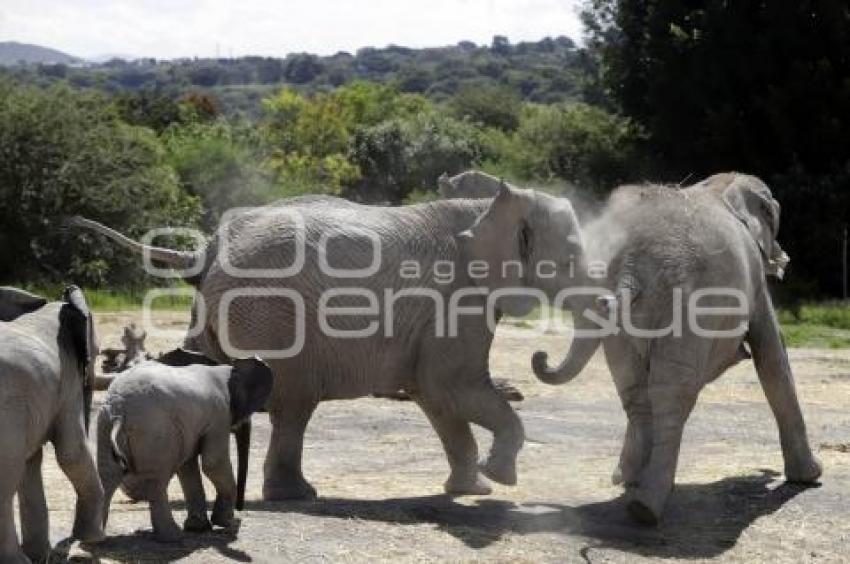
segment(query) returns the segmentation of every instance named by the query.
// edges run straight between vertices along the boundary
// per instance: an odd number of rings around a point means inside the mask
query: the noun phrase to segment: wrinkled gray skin
[[[465,198],[491,198],[496,196],[499,191],[502,181],[496,177],[480,171],[470,170],[451,177],[444,173],[438,178],[438,191],[441,196],[448,199]]]
[[[94,358],[97,353],[91,316],[82,293],[78,288],[71,286],[65,291],[62,301],[48,303],[44,298],[14,288],[0,287],[0,564],[45,559],[50,551],[48,515],[41,472],[42,448],[47,441],[52,443],[61,469],[71,482],[77,494],[77,499],[72,536],[87,543],[103,540],[101,511],[103,494],[92,454],[86,442]],[[13,517],[13,497],[17,490],[23,543],[19,546]]]
[[[217,493],[212,514],[212,523],[224,527],[230,527],[236,505],[240,505],[245,490],[237,491],[229,456],[229,437],[232,428],[237,428],[268,399],[272,386],[272,374],[267,365],[258,359],[235,360],[232,366],[211,365],[205,358],[197,363],[174,367],[154,360],[140,363],[113,381],[97,418],[98,468],[104,490],[103,518],[105,527],[110,502],[115,491],[120,485],[132,499],[148,501],[155,537],[162,542],[177,541],[183,536],[173,518],[168,504],[167,487],[172,475],[177,474],[183,490],[188,513],[184,526],[187,531],[201,532],[211,529],[200,468],[213,484]]]
[[[656,524],[673,485],[683,428],[701,388],[750,354],[743,343],[748,344],[763,389],[777,421],[788,481],[813,482],[821,475],[821,467],[810,449],[789,363],[766,282],[766,275],[780,275],[788,259],[775,240],[779,225],[779,207],[767,186],[755,177],[731,173],[716,175],[683,190],[655,186],[623,187],[613,194],[602,217],[584,235],[600,243],[589,254],[609,264],[608,279],[600,281],[611,293],[587,305],[605,318],[613,307],[621,315],[627,289],[631,294],[632,325],[645,330],[669,327],[672,317],[673,288],[683,289],[683,312],[687,321],[689,296],[701,288],[736,288],[747,298],[744,315],[701,315],[698,327],[715,331],[732,329],[743,322],[748,329],[742,337],[709,337],[696,335],[686,320],[682,336],[636,337],[623,332],[602,339],[606,358],[628,418],[626,434],[614,483],[624,483],[631,498],[629,510],[641,523]],[[558,368],[548,368],[544,352],[535,354],[534,370],[541,380],[554,384],[567,382],[578,373],[601,342],[598,338],[573,339],[570,353]],[[737,305],[721,296],[702,297],[697,305],[712,308]],[[593,327],[584,316],[576,322],[577,328]]]
[[[560,265],[582,257],[576,217],[568,200],[504,186],[494,200],[453,200],[396,208],[365,206],[335,198],[319,197],[298,198],[245,212],[221,228],[209,244],[201,274],[192,279],[210,312],[199,336],[187,339],[186,348],[200,351],[217,360],[227,360],[219,335],[227,329],[232,344],[242,349],[286,349],[293,343],[293,301],[284,298],[238,299],[231,304],[229,319],[217,319],[223,293],[234,288],[283,288],[295,290],[305,301],[305,348],[293,358],[266,359],[276,375],[275,388],[267,406],[273,426],[265,465],[264,498],[271,500],[315,497],[316,491],[302,476],[301,461],[304,430],[318,402],[405,391],[415,399],[428,417],[443,444],[451,470],[444,489],[451,494],[488,494],[491,488],[479,474],[477,447],[469,423],[475,423],[495,433],[492,450],[480,470],[493,480],[507,485],[516,483],[516,457],[525,439],[522,424],[505,399],[494,388],[488,374],[488,355],[493,335],[483,315],[459,315],[457,337],[436,337],[434,298],[409,296],[396,299],[392,308],[393,336],[385,336],[386,290],[426,288],[449,304],[451,294],[462,289],[536,286],[549,295],[572,283],[567,269],[554,278],[540,279],[531,267],[520,276],[512,267],[502,279],[501,261],[515,260],[526,266],[548,258]],[[336,329],[364,329],[369,321],[382,320],[374,336],[345,339],[327,336],[319,329],[317,311],[320,295],[327,289],[351,286],[372,289],[378,296],[380,316],[329,316],[329,324]],[[294,230],[289,211],[299,211],[304,219],[306,246],[305,266],[298,275],[281,279],[233,278],[223,268],[219,251],[223,235],[229,231],[230,261],[243,268],[282,268],[293,264]],[[336,278],[319,272],[316,246],[324,233],[333,237],[327,247],[329,265],[340,269],[364,268],[371,263],[372,245],[358,229],[366,228],[380,235],[382,257],[377,273],[364,279]],[[149,250],[153,257],[176,266],[192,265],[200,256],[158,248]],[[497,302],[500,311],[520,315],[535,305],[531,299],[504,297]],[[432,270],[438,259],[455,265],[456,275],[449,283],[437,283]],[[142,247],[104,227],[78,218],[75,223],[96,229],[139,251]],[[421,278],[400,276],[402,261],[417,261],[421,267]],[[489,268],[486,277],[471,278],[467,268],[472,259]],[[365,306],[365,300],[353,297],[332,299],[332,306]],[[472,295],[462,298],[462,306],[483,306],[484,297]],[[200,319],[196,300],[195,319]]]

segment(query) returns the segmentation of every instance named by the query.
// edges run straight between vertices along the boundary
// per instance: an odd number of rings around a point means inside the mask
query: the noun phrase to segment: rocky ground
[[[105,561],[359,561],[396,560],[613,562],[664,559],[793,562],[839,562],[850,556],[850,350],[792,349],[790,353],[813,444],[826,467],[821,487],[805,488],[784,484],[776,428],[751,363],[742,363],[705,389],[686,429],[676,486],[661,527],[649,529],[633,526],[609,477],[616,463],[625,420],[602,357],[597,357],[577,381],[562,387],[548,387],[536,381],[530,370],[530,354],[539,347],[560,355],[567,339],[558,335],[541,335],[520,326],[501,326],[491,356],[492,374],[507,377],[527,398],[515,405],[525,424],[529,441],[519,457],[520,484],[512,488],[497,486],[491,496],[452,499],[440,494],[448,470],[438,439],[413,403],[370,398],[321,404],[309,427],[304,456],[305,473],[321,495],[315,502],[267,503],[261,501],[262,462],[270,431],[266,415],[256,416],[248,499],[239,530],[188,536],[184,542],[172,545],[156,544],[150,537],[146,503],[131,504],[118,492],[112,506],[107,541],[93,549],[93,556]],[[74,497],[69,484],[58,470],[51,451],[45,469],[54,541],[60,543],[70,532]],[[172,334],[149,336],[148,349],[156,353],[179,343],[186,315],[163,312],[155,320]],[[118,346],[121,327],[140,313],[99,314],[98,327],[103,346]],[[178,522],[184,518],[180,489],[175,479],[170,488]],[[490,435],[476,431],[483,451],[489,446]],[[62,543],[57,554],[60,561],[68,543]]]

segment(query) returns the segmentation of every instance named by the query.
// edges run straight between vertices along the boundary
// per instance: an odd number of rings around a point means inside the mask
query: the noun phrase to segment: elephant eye
[[[531,228],[526,224],[524,222],[518,234],[519,252],[522,259],[527,261],[529,259],[532,252],[532,235]]]

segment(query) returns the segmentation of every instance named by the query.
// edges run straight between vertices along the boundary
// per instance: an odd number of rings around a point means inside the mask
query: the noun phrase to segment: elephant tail
[[[202,252],[198,250],[192,251],[186,251],[176,250],[144,244],[132,239],[113,229],[98,222],[79,216],[74,216],[67,221],[69,225],[95,231],[131,250],[148,256],[152,259],[166,264],[176,269],[187,270],[195,268],[202,259]]]
[[[131,470],[131,462],[129,456],[129,449],[127,443],[126,436],[123,432],[124,418],[120,416],[111,418],[111,429],[109,433],[109,440],[113,457],[114,457],[124,471],[127,472]]]

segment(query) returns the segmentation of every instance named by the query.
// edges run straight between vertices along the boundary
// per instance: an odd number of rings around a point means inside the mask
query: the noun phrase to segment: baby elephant
[[[183,534],[173,519],[168,503],[167,486],[172,476],[177,472],[189,513],[183,527],[187,531],[201,532],[212,528],[206,513],[206,500],[198,463],[199,455],[204,473],[214,485],[217,494],[212,513],[212,523],[224,527],[231,526],[235,506],[240,510],[244,496],[244,477],[247,471],[248,439],[242,429],[249,429],[251,415],[263,407],[272,389],[273,375],[268,366],[257,358],[235,360],[232,366],[218,365],[201,355],[179,350],[166,354],[158,361],[148,361],[137,365],[115,379],[109,387],[107,397],[98,417],[98,469],[104,488],[104,527],[112,495],[119,486],[133,499],[148,501],[155,539],[166,542],[179,540]],[[237,434],[239,457],[240,479],[238,489],[234,478],[229,455],[229,436],[232,429]]]

